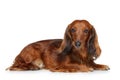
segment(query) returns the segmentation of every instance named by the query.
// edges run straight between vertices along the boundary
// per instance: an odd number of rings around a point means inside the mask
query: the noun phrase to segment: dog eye
[[[90,30],[86,29],[85,28],[84,33],[88,33],[89,31]]]
[[[72,33],[76,31],[73,27],[71,30]]]

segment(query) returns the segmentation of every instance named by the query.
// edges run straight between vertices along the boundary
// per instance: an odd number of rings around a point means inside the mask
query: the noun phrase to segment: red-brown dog
[[[97,64],[93,61],[100,56],[101,51],[100,47],[98,43],[98,40],[96,32],[92,25],[87,21],[85,20],[75,20],[69,25],[68,26],[65,32],[64,39],[56,39],[39,41],[34,43],[30,44],[23,49],[20,54],[16,57],[14,62],[12,66],[9,68],[7,69],[16,71],[17,70],[38,70],[42,68],[48,69],[52,71],[67,72],[78,72],[76,71],[86,72],[96,70],[109,70],[109,67],[106,65]]]

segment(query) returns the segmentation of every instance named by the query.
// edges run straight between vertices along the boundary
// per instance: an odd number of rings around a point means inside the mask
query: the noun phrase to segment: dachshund
[[[110,69],[107,65],[97,64],[93,61],[95,60],[100,56],[101,52],[101,50],[98,42],[98,38],[94,27],[86,20],[76,20],[69,24],[66,30],[64,35],[64,39],[54,39],[39,41],[32,43],[28,45],[24,48],[23,49],[17,57],[16,57],[12,66],[8,68],[11,71],[21,71],[32,70],[47,69],[54,72],[87,72],[95,70],[108,70]]]

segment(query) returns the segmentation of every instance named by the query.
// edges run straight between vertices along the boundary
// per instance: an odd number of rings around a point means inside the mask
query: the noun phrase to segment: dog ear
[[[87,44],[88,54],[90,58],[95,59],[100,55],[101,51],[98,41],[97,33],[96,32],[94,27],[92,27],[92,30],[91,28],[90,33]]]
[[[70,26],[69,24],[65,32],[63,41],[62,42],[60,47],[60,51],[59,49],[61,55],[64,55],[68,54],[71,49],[72,45],[72,42],[70,32]]]

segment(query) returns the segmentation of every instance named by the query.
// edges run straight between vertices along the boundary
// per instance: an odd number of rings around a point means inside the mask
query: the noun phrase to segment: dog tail
[[[15,59],[15,60],[12,66],[11,66],[7,68],[6,69],[6,70],[15,71],[19,71],[24,70],[22,69],[24,65],[25,67],[25,63],[22,58],[18,55]]]

